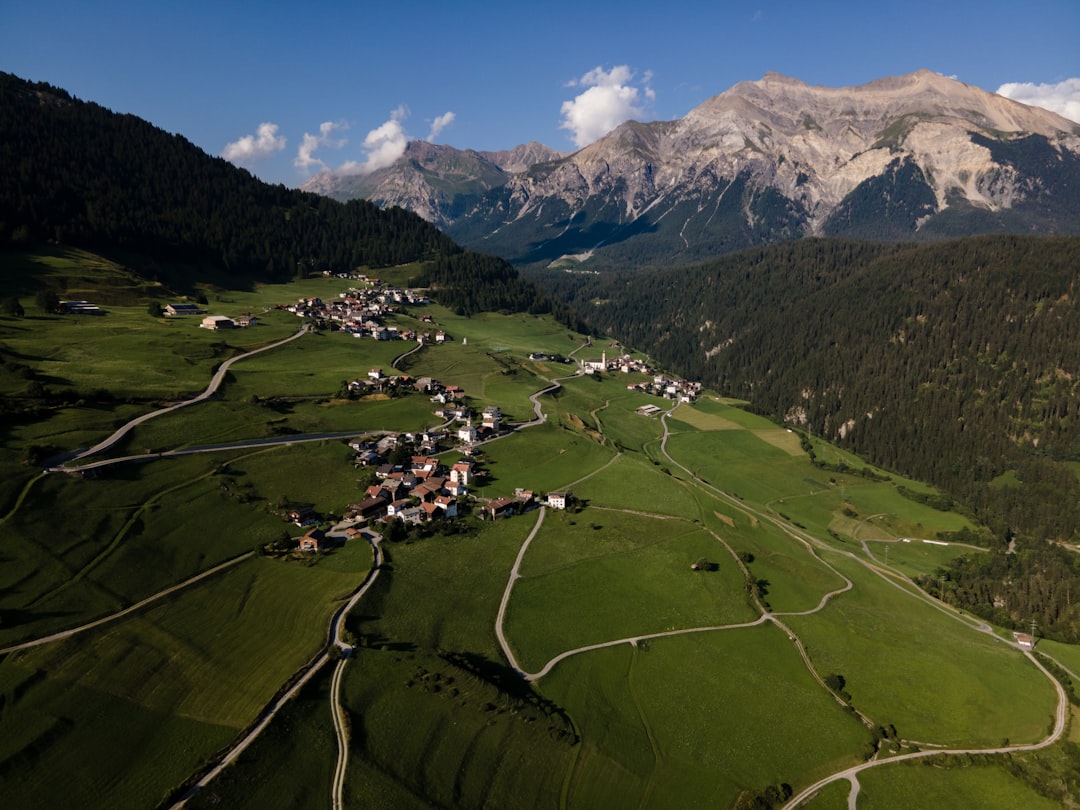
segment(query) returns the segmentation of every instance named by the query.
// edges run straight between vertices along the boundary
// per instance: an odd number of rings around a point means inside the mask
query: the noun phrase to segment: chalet
[[[433,505],[442,511],[445,517],[452,518],[457,516],[457,503],[453,498],[446,496],[439,496],[434,500]]]
[[[436,504],[432,502],[426,502],[419,505],[424,514],[426,520],[431,520],[444,517],[446,516],[445,512]]]
[[[242,328],[252,326],[256,324],[258,320],[257,318],[249,313],[242,313],[235,321],[235,325]]]
[[[426,518],[426,513],[420,506],[409,507],[401,511],[396,517],[400,519],[404,522],[418,524],[424,522]]]
[[[402,470],[400,466],[391,464],[384,464],[376,467],[376,477],[381,480],[384,480],[389,478],[396,473],[402,473]]]
[[[397,517],[401,512],[410,507],[410,501],[407,497],[402,499],[395,500],[387,505],[386,511],[386,515],[390,517]]]
[[[60,301],[57,310],[62,313],[66,314],[83,315],[104,315],[105,311],[95,304],[87,301],[80,301],[70,300],[68,301]]]
[[[520,487],[514,489],[514,496],[516,500],[527,504],[533,501],[534,497],[534,492],[530,490],[526,490]]]
[[[444,488],[449,495],[456,498],[466,495],[468,491],[466,484],[451,481],[446,484]]]
[[[184,303],[176,303],[165,306],[164,313],[169,316],[187,316],[202,315],[206,314],[206,310],[196,304]]]
[[[440,464],[439,459],[429,456],[411,456],[411,468],[414,474],[422,472],[434,473]]]
[[[381,458],[375,449],[366,449],[356,455],[355,462],[357,466],[369,466],[376,465]]]
[[[1035,638],[1031,635],[1024,633],[1014,632],[1013,637],[1020,648],[1024,650],[1032,650],[1035,646]]]
[[[199,325],[202,328],[213,330],[231,329],[235,327],[234,321],[226,316],[206,316]]]
[[[499,498],[490,501],[483,506],[483,512],[492,519],[497,519],[513,515],[516,510],[517,500],[506,498]]]
[[[300,538],[299,543],[299,550],[306,552],[318,552],[323,550],[326,546],[326,537],[322,530],[316,528],[311,530]]]
[[[569,494],[565,492],[549,492],[546,499],[546,505],[554,509],[565,510],[569,499]]]
[[[441,487],[433,487],[426,483],[422,483],[413,488],[411,494],[414,497],[419,499],[423,502],[432,502],[441,492]]]
[[[386,513],[387,506],[389,502],[386,497],[370,497],[360,502],[352,504],[347,508],[346,515],[362,519],[371,519],[381,517]]]
[[[288,521],[300,527],[317,523],[319,519],[313,507],[300,507],[289,512],[287,516]]]

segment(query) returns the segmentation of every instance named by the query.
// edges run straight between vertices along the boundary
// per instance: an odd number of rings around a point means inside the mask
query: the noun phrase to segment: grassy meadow
[[[509,592],[503,629],[519,665],[531,672],[570,652],[535,682],[511,670],[494,626],[516,557],[540,516],[538,510],[493,523],[466,518],[466,532],[385,543],[381,576],[346,622],[355,649],[344,669],[343,698],[351,733],[346,806],[552,808],[733,806],[779,784],[798,789],[870,756],[872,732],[824,688],[815,676],[842,675],[853,707],[913,745],[987,746],[1035,741],[1047,734],[1056,699],[1052,687],[1019,651],[928,601],[906,580],[971,549],[920,543],[972,525],[964,515],[913,501],[900,490],[932,495],[925,485],[885,473],[812,437],[816,457],[831,469],[812,466],[799,436],[709,392],[689,406],[626,390],[642,376],[617,373],[570,378],[540,400],[547,421],[482,446],[475,494],[482,499],[570,488],[577,499],[570,510],[546,512]],[[175,456],[106,468],[94,477],[45,474],[27,459],[30,449],[71,450],[93,446],[125,421],[204,387],[222,360],[295,333],[302,321],[277,307],[303,297],[335,298],[349,282],[323,277],[239,291],[204,288],[210,314],[257,313],[260,325],[221,334],[201,330],[196,319],[154,318],[146,303],[176,300],[118,264],[77,251],[53,249],[15,258],[9,283],[28,309],[25,318],[0,317],[0,394],[19,404],[32,400],[31,381],[71,397],[0,428],[0,649],[107,616],[215,566],[302,530],[280,519],[286,506],[308,506],[332,516],[362,497],[363,476],[342,438]],[[312,560],[254,555],[138,611],[69,638],[0,654],[0,804],[6,807],[154,807],[252,723],[275,693],[326,644],[330,615],[369,572],[372,553],[364,541],[352,541]],[[278,437],[424,428],[439,423],[426,396],[338,398],[341,385],[415,347],[322,331],[234,364],[218,397],[142,424],[112,453],[122,455]],[[462,386],[474,407],[497,404],[508,420],[532,420],[531,393],[573,373],[577,365],[528,359],[532,351],[567,356],[587,340],[549,319],[491,313],[465,318],[435,305],[400,311],[391,322],[415,328],[424,314],[453,339],[403,359],[400,372]],[[290,703],[246,753],[187,806],[285,808],[327,805],[336,754],[327,668]],[[861,773],[859,807],[1042,806],[1040,759],[1013,755],[1010,766],[884,765]],[[93,300],[109,310],[102,318],[35,313],[33,293],[42,276],[66,297]],[[845,806],[847,781],[826,787],[808,807]],[[1077,648],[1046,642],[1039,649],[1080,673]],[[759,600],[797,636],[808,658],[781,627],[760,619]],[[1072,742],[1045,751],[1067,773]],[[635,413],[646,402],[671,412],[664,418]],[[402,282],[415,268],[391,270]]]

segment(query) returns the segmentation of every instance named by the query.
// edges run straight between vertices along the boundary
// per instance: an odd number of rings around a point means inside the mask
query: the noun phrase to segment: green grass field
[[[1018,807],[1033,810],[1052,810],[1059,807],[1058,803],[1040,794],[1030,786],[1016,779],[1001,765],[963,765],[943,768],[923,763],[901,764],[876,768],[860,773],[859,807],[871,810],[923,810],[945,807],[978,807],[990,810],[1013,810]]]
[[[973,632],[970,627],[891,586],[882,587],[878,577],[852,561],[834,555],[828,560],[855,582],[855,589],[832,600],[821,613],[786,620],[804,641],[819,672],[843,674],[854,705],[881,725],[893,724],[903,738],[942,745],[992,746],[1007,738],[1014,742],[1030,742],[1045,736],[1052,720],[1055,695],[1049,683],[1021,654],[988,635]]]
[[[623,513],[587,511],[588,523],[583,515],[558,515],[545,522],[526,555],[508,610],[506,628],[512,646],[519,650],[519,661],[528,671],[535,671],[556,655],[574,647],[665,631],[754,621],[756,615],[747,604],[742,575],[731,556],[712,536],[692,524],[677,520],[649,519]],[[690,565],[703,557],[719,567],[714,571],[692,571]]]
[[[483,446],[476,494],[484,498],[571,488],[579,501],[572,511],[550,511],[523,559],[503,624],[514,654],[529,671],[578,646],[679,630],[693,631],[571,654],[535,683],[510,671],[494,629],[514,560],[539,513],[471,525],[466,533],[384,544],[385,568],[346,625],[357,646],[345,667],[344,700],[352,736],[345,804],[378,807],[546,808],[727,806],[773,785],[803,786],[866,758],[872,734],[813,678],[792,639],[774,625],[702,630],[758,620],[750,589],[784,620],[804,645],[818,675],[843,674],[854,707],[913,743],[980,747],[1034,741],[1046,735],[1054,708],[1053,687],[1019,652],[926,602],[909,583],[870,571],[862,540],[878,563],[907,576],[931,571],[965,548],[918,543],[972,525],[959,511],[939,511],[900,494],[933,490],[895,475],[859,475],[866,463],[813,437],[817,459],[850,468],[842,473],[812,466],[798,436],[711,393],[671,411],[665,454],[663,420],[635,413],[646,402],[668,409],[673,403],[626,389],[638,375],[607,374],[566,379],[559,391],[540,400],[548,421]],[[168,458],[110,468],[96,477],[43,476],[24,460],[29,447],[88,448],[124,422],[182,393],[201,391],[222,359],[294,333],[302,321],[274,307],[304,296],[336,297],[348,283],[324,277],[242,291],[204,288],[212,314],[257,313],[260,326],[218,334],[147,314],[146,301],[170,299],[117,264],[60,248],[19,259],[9,282],[29,301],[39,273],[110,310],[101,318],[0,316],[0,346],[54,391],[109,392],[0,427],[0,646],[100,617],[298,529],[278,515],[287,505],[307,505],[332,516],[363,495],[344,439]],[[249,724],[293,673],[324,646],[331,611],[364,578],[372,560],[366,543],[352,541],[312,564],[254,557],[131,615],[70,639],[0,656],[0,803],[7,807],[153,807]],[[425,395],[338,400],[340,384],[390,363],[411,344],[383,343],[324,331],[236,364],[218,398],[141,425],[115,454],[296,434],[420,429],[438,423]],[[464,387],[474,406],[498,405],[511,420],[533,419],[529,395],[577,366],[527,359],[531,351],[567,355],[586,341],[549,319],[487,314],[464,318],[434,304],[398,312],[395,323],[415,327],[426,314],[453,339],[407,358],[402,372]],[[328,805],[336,746],[328,707],[329,669],[312,682],[241,759],[187,806],[287,808]],[[859,807],[1043,806],[1033,784],[1072,767],[1064,743],[1038,755],[1013,755],[1014,767],[880,766],[862,774]],[[25,402],[31,376],[12,368],[0,377],[0,394]],[[1041,641],[1040,649],[1080,673],[1077,648]],[[848,783],[827,787],[810,807],[846,806]],[[690,570],[704,556],[717,570]],[[390,271],[402,280],[416,267]]]

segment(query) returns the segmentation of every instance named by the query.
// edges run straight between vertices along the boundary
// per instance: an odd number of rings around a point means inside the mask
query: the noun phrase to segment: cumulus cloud
[[[1055,84],[1011,83],[1003,84],[996,92],[1003,96],[1030,105],[1045,108],[1076,122],[1080,122],[1080,78],[1070,78]]]
[[[335,131],[348,129],[348,125],[342,122],[327,121],[320,124],[319,134],[315,135],[305,132],[303,138],[293,162],[297,168],[309,172],[313,169],[328,169],[327,164],[322,160],[314,156],[315,151],[321,147],[340,148],[346,144],[345,138],[337,139],[331,137]]]
[[[651,72],[644,73],[640,80],[635,81],[635,74],[627,65],[613,67],[609,72],[598,66],[567,86],[586,88],[573,99],[562,103],[561,109],[562,119],[559,127],[570,131],[573,142],[580,148],[586,146],[627,120],[644,118],[646,114],[646,105],[656,97],[649,84],[651,80]]]
[[[267,157],[278,151],[284,150],[286,143],[286,137],[277,135],[279,127],[275,123],[263,122],[259,126],[255,135],[246,135],[234,142],[227,144],[220,155],[227,160],[240,165],[246,165]]]
[[[401,105],[391,113],[390,119],[368,133],[361,147],[367,155],[363,162],[351,161],[345,164],[340,171],[347,173],[365,174],[391,165],[404,154],[409,138],[403,123],[410,113],[407,106]]]
[[[430,143],[434,143],[439,134],[448,126],[453,123],[456,117],[455,112],[449,111],[437,117],[432,121],[431,128],[426,140]]]

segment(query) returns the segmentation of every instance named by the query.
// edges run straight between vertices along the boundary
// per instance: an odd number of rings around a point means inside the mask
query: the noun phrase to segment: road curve
[[[102,452],[112,447],[135,427],[154,418],[208,399],[218,390],[232,364],[241,360],[288,343],[298,338],[309,330],[309,325],[304,323],[297,332],[286,338],[234,357],[228,359],[219,366],[206,389],[195,397],[142,415],[131,420],[119,428],[111,435],[97,444],[72,456],[68,461],[76,461]],[[50,468],[50,471],[61,471],[71,468],[58,467]]]
[[[170,806],[170,810],[178,810],[183,807],[188,799],[206,786],[241,755],[269,725],[280,710],[332,659],[325,650],[301,669],[301,674],[287,691],[271,700],[258,719],[221,757],[217,763],[188,787],[180,798]],[[335,645],[342,649],[343,661],[350,650],[341,640],[343,624],[348,613],[367,591],[378,576],[382,563],[382,552],[378,545],[378,536],[368,538],[373,548],[373,564],[365,579],[349,598],[333,615],[328,634]],[[340,718],[339,693],[332,696],[336,728]],[[343,778],[342,750],[347,753],[347,745],[339,750],[339,767]],[[339,736],[339,743],[344,736],[344,728]],[[335,776],[335,787],[339,787],[337,776]],[[340,677],[337,682],[340,687]]]
[[[522,676],[528,677],[521,668],[512,652],[504,634],[503,627],[506,610],[514,583],[520,577],[519,568],[529,545],[538,532],[543,522],[547,508],[541,505],[536,522],[519,550],[513,566],[499,606],[495,628],[496,635],[502,650],[511,667]]]
[[[858,773],[869,768],[900,761],[918,759],[938,755],[1002,754],[1038,750],[1048,747],[1061,739],[1066,728],[1069,704],[1066,692],[1056,678],[1028,651],[1022,651],[1054,686],[1058,699],[1053,730],[1046,738],[1035,743],[989,748],[955,749],[936,749],[920,751],[866,762],[827,776],[801,791],[784,805],[783,810],[792,810],[815,795],[820,788],[837,780],[846,779],[852,783],[849,805],[854,802],[858,794]],[[661,443],[661,451],[666,458],[689,475],[692,479],[741,509],[749,508],[726,493],[699,478],[691,471],[671,457],[666,448],[666,442],[670,435],[667,420],[670,410],[663,414],[664,433]],[[804,543],[808,548],[829,547],[810,535],[795,530],[773,517],[757,510],[751,510],[761,519],[766,520],[793,538]],[[992,632],[992,628],[981,622],[973,624],[958,612],[920,593],[913,593],[902,588],[909,595],[941,610],[977,632]],[[849,552],[839,552],[877,573],[896,587],[902,587],[877,568]]]
[[[787,802],[782,810],[792,810],[811,798],[824,786],[838,780],[845,779],[851,781],[853,785],[858,785],[857,774],[867,769],[902,761],[918,759],[940,755],[1004,754],[1038,750],[1051,746],[1060,740],[1064,733],[1066,727],[1069,703],[1064,688],[1029,651],[1023,653],[1042,671],[1055,687],[1058,697],[1054,728],[1046,738],[1035,743],[996,747],[996,748],[940,749],[920,751],[862,763],[825,777],[806,788]]]

